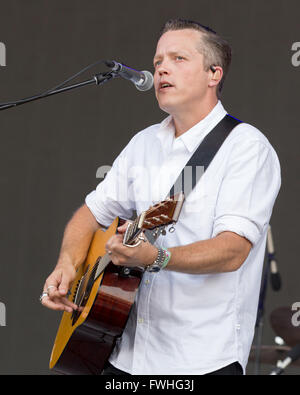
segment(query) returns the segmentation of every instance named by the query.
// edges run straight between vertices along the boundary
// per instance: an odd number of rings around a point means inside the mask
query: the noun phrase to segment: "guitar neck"
[[[180,193],[173,197],[155,205],[148,210],[141,213],[133,222],[128,225],[124,235],[124,244],[130,245],[134,243],[137,236],[143,231],[144,231],[149,242],[153,244],[160,235],[165,233],[165,224],[177,222],[182,206],[184,199],[184,195]],[[110,255],[106,253],[103,257],[99,257],[98,262],[96,262],[97,267],[95,273],[94,280],[95,282],[111,261]]]

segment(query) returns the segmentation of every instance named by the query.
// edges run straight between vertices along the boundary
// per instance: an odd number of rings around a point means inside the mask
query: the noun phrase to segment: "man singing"
[[[116,345],[103,374],[163,375],[244,374],[254,333],[267,231],[274,203],[280,188],[280,166],[276,153],[265,136],[257,128],[241,122],[231,132],[183,206],[175,232],[159,238],[154,245],[147,241],[132,249],[122,244],[125,225],[105,245],[114,265],[151,267],[159,259],[159,254],[168,254],[159,272],[145,271],[132,309],[123,334]],[[179,19],[167,22],[161,32],[154,57],[154,86],[159,107],[169,115],[166,119],[137,133],[113,163],[112,169],[94,191],[88,194],[84,205],[78,209],[67,225],[57,265],[45,283],[42,304],[52,309],[70,311],[77,307],[65,297],[75,275],[76,268],[83,263],[94,232],[101,226],[108,227],[116,216],[129,219],[135,209],[138,214],[156,202],[164,199],[181,171],[201,142],[227,114],[220,100],[223,83],[231,62],[231,50],[227,42],[212,30],[196,22]],[[138,171],[129,173],[125,169],[145,169],[145,172]],[[126,200],[119,192],[126,191]]]

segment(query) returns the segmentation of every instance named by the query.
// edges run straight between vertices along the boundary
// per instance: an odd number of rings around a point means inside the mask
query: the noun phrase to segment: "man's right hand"
[[[44,306],[54,310],[61,310],[70,312],[78,308],[75,304],[68,300],[67,295],[72,283],[76,276],[76,270],[84,261],[94,233],[101,227],[85,203],[75,213],[67,225],[65,230],[58,262],[54,270],[47,279],[43,288],[43,293],[41,301]]]
[[[67,299],[67,294],[69,289],[76,276],[76,272],[75,267],[71,264],[58,264],[55,269],[50,275],[47,279],[44,285],[43,293],[48,294],[42,298],[41,303],[45,306],[51,309],[56,310],[60,310],[68,312],[71,312],[79,307]]]

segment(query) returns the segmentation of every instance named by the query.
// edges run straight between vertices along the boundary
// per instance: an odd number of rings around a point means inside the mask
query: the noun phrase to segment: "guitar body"
[[[72,313],[64,312],[57,334],[50,359],[50,368],[61,374],[78,374],[95,375],[100,374],[114,347],[117,339],[123,332],[145,268],[135,267],[128,268],[114,265],[110,260],[110,256],[106,253],[105,246],[107,242],[117,231],[117,227],[125,221],[117,217],[106,231],[99,229],[95,234],[92,241],[85,261],[78,270],[68,298],[79,307]],[[134,248],[145,239],[140,233],[149,229],[154,241],[160,234],[164,234],[167,225],[176,223],[184,200],[184,195],[180,194],[156,204],[140,214],[134,221],[129,223],[123,236],[123,245]]]
[[[55,341],[50,360],[50,368],[61,374],[100,374],[114,347],[117,338],[121,336],[142,277],[142,270],[135,268],[127,275],[123,273],[122,267],[110,263],[94,282],[95,270],[100,257],[106,255],[105,245],[109,238],[115,233],[119,223],[119,218],[117,218],[105,232],[100,229],[95,233],[85,263],[79,268],[69,295],[69,300],[76,300],[79,292],[84,299],[80,304],[80,311],[72,313],[64,312]],[[84,277],[84,281],[80,280]]]

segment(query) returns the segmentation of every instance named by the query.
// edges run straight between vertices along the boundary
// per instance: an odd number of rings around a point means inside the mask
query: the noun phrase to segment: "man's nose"
[[[160,75],[169,74],[169,68],[167,62],[163,61],[158,65],[157,70],[158,74]]]

